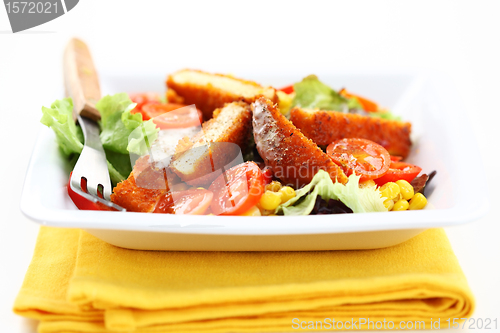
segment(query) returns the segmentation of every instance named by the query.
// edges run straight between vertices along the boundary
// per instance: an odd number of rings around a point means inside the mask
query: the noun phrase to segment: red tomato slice
[[[280,89],[277,89],[284,92],[288,94],[290,94],[294,92],[294,88],[293,84],[288,86],[287,86]]]
[[[357,138],[346,138],[337,141],[331,144],[327,148],[327,153],[337,165],[339,165],[348,176],[354,173],[361,176],[360,181],[379,178],[386,173],[389,168],[390,162],[390,156],[386,149],[380,145],[369,140]]]
[[[199,126],[203,121],[202,112],[198,109],[193,107],[180,104],[168,103],[159,104],[153,103],[145,104],[142,109],[143,117],[147,117],[147,119],[153,119],[153,122],[161,129],[184,128],[195,126]]]
[[[410,164],[403,162],[395,162],[391,162],[389,170],[383,176],[379,178],[374,180],[377,185],[381,186],[388,182],[394,182],[402,179],[411,182],[421,171],[423,169],[415,165]]]
[[[139,113],[143,114],[143,120],[148,120],[149,118],[146,119],[145,116],[142,111],[142,107],[146,104],[151,103],[160,103],[160,97],[159,95],[155,93],[148,92],[146,93],[137,93],[129,94],[129,98],[130,98],[132,102],[137,103],[136,107],[131,111],[132,114]]]
[[[245,212],[258,203],[265,190],[265,180],[261,170],[255,162],[248,162],[238,165],[228,170],[214,181],[208,189],[214,193],[214,199],[211,205],[212,212],[217,215],[239,215]]]
[[[95,203],[83,197],[71,189],[70,183],[71,177],[71,173],[70,176],[70,180],[68,181],[67,188],[68,194],[71,199],[78,209],[83,210],[104,210],[108,211],[115,210],[103,204],[102,203],[98,202]]]
[[[169,192],[162,196],[158,202],[153,213],[185,214],[188,215],[202,215],[206,212],[212,201],[213,195],[211,191],[203,189],[194,189],[190,190],[175,192]]]
[[[152,102],[159,102],[160,98],[159,94],[151,92],[146,92],[144,93],[133,93],[129,94],[129,97],[132,101],[133,102],[138,104],[138,106],[141,106],[147,103]]]
[[[264,179],[266,185],[272,182],[273,176],[273,172],[271,168],[267,166],[263,167],[265,168],[261,168]]]
[[[391,155],[390,157],[392,162],[398,162],[402,160],[403,158],[400,156],[395,156]]]

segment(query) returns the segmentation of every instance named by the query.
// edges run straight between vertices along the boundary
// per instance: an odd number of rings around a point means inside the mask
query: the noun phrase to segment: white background
[[[474,318],[500,318],[500,224],[496,207],[499,200],[499,169],[500,57],[500,1],[362,1],[248,2],[112,1],[82,0],[71,12],[53,21],[19,34],[11,34],[5,10],[0,7],[0,169],[0,332],[34,332],[36,324],[12,314],[11,308],[31,258],[38,227],[21,214],[18,207],[25,172],[38,129],[42,105],[47,106],[62,95],[61,55],[65,43],[71,36],[79,36],[89,44],[98,68],[113,71],[130,70],[166,73],[165,68],[199,68],[237,74],[242,67],[293,69],[300,68],[316,73],[322,68],[420,69],[438,71],[451,78],[458,92],[456,98],[462,102],[462,109],[470,119],[470,128],[464,135],[478,141],[479,151],[463,151],[463,163],[470,165],[470,173],[462,176],[473,182],[482,162],[490,182],[489,193],[469,193],[490,200],[492,208],[489,215],[475,222],[446,230],[476,298],[477,306]]]

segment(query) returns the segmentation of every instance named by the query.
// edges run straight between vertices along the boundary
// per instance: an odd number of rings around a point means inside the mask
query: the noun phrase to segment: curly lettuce
[[[313,209],[318,195],[326,201],[330,199],[339,200],[356,213],[373,212],[386,212],[387,210],[383,203],[384,200],[375,186],[371,186],[360,188],[359,183],[360,176],[353,175],[349,176],[347,184],[333,183],[328,173],[322,170],[319,170],[308,185],[296,191],[296,196],[277,207],[274,214],[295,215],[309,215]]]
[[[134,114],[130,112],[135,106],[126,93],[122,93],[104,97],[95,105],[101,114],[101,132],[100,136],[106,156],[111,181],[115,184],[126,179],[132,170],[130,153],[144,154],[150,146],[138,143],[149,143],[156,139],[158,130],[152,121],[143,122],[141,114]],[[41,123],[49,127],[55,132],[58,145],[65,156],[74,161],[82,151],[84,139],[81,128],[75,124],[73,117],[73,104],[70,97],[53,102],[50,108],[42,107],[42,114]]]
[[[73,103],[71,98],[63,98],[65,99],[57,100],[51,104],[50,108],[42,107],[42,117],[40,122],[53,130],[56,135],[56,140],[62,152],[65,156],[69,156],[72,154],[80,154],[83,148],[83,136],[81,128],[75,124],[73,117]]]
[[[149,145],[144,146],[137,142],[153,142],[157,137],[158,129],[151,119],[145,122],[143,122],[141,113],[132,114],[131,112],[137,104],[132,102],[127,93],[119,93],[111,96],[109,95],[102,98],[96,105],[97,110],[101,113],[101,120],[100,124],[102,130],[100,136],[103,147],[108,150],[123,154],[128,154],[132,152],[139,155],[146,153]],[[135,131],[138,127],[142,127],[140,131]]]
[[[294,84],[295,96],[292,103],[293,106],[299,106],[303,108],[309,108],[314,109],[316,108],[324,110],[333,110],[341,112],[348,111],[349,100],[319,80],[317,76],[313,75],[309,75],[300,82]]]
[[[317,76],[313,75],[309,75],[300,82],[294,84],[295,96],[292,103],[292,107],[297,106],[304,108],[327,110],[341,112],[349,112],[349,110],[357,110],[363,113],[363,114],[384,119],[401,121],[401,118],[392,114],[389,110],[384,110],[380,112],[365,112],[362,103],[355,97],[346,97],[341,94],[319,80]]]

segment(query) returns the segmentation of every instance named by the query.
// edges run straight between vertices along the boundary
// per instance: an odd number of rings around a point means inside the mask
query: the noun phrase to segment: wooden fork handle
[[[101,94],[98,76],[88,46],[82,41],[73,37],[66,47],[64,54],[64,60],[63,64],[66,95],[72,98],[74,107],[74,120],[78,114],[94,120],[100,120],[100,114],[95,107],[96,102],[101,98]]]

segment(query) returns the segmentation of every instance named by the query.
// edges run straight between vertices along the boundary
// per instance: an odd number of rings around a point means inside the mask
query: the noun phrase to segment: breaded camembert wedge
[[[275,104],[269,99],[261,97],[252,104],[253,118],[253,130],[256,146],[260,156],[264,159],[265,165],[271,167],[273,174],[284,183],[294,187],[299,188],[309,183],[317,172],[321,169],[329,173],[332,180],[344,184],[347,182],[347,178],[343,171],[334,163],[330,157],[326,154],[312,141],[305,136],[287,119],[282,114]]]
[[[167,178],[172,179],[172,175],[166,176],[167,169],[158,169],[149,163],[149,156],[144,156],[137,160],[133,170],[127,179],[117,184],[111,195],[111,201],[131,212],[153,212],[160,198],[168,192],[169,188]]]
[[[201,110],[205,121],[212,118],[213,111],[217,108],[221,108],[227,103],[235,101],[244,101],[251,104],[257,96],[262,95],[274,102],[278,102],[278,98],[275,89],[271,87],[263,87],[255,82],[235,78],[231,76],[219,74],[213,74],[197,70],[185,69],[172,74],[168,76],[166,83],[169,90],[175,90],[169,94],[175,96],[177,101],[182,100],[185,105],[195,104],[197,108]]]
[[[407,157],[411,148],[411,141],[410,139],[411,127],[410,123],[367,116],[331,111],[304,109],[295,106],[290,113],[290,119],[297,128],[307,137],[314,141],[317,145],[326,146],[337,140],[345,138],[361,138],[373,141],[383,146],[392,155]]]
[[[189,184],[198,186],[210,184],[221,172],[222,168],[228,169],[234,163],[243,163],[242,154],[246,149],[248,145],[251,132],[251,119],[252,115],[250,105],[244,102],[232,102],[219,109],[215,110],[213,118],[203,123],[202,129],[191,141],[192,145],[186,146],[186,139],[179,143],[177,151],[182,151],[174,156],[170,165],[170,169],[174,172],[185,182]]]

